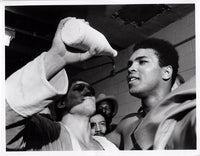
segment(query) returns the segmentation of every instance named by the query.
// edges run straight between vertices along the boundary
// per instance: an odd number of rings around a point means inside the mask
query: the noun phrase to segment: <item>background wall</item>
[[[168,40],[173,44],[176,45],[180,43],[180,45],[176,46],[180,56],[179,63],[180,67],[178,72],[183,76],[186,81],[195,74],[195,13],[193,12],[183,18],[169,25],[163,29],[156,33],[150,37],[155,37]],[[137,112],[137,111],[140,106],[140,100],[134,97],[129,94],[128,87],[126,79],[127,74],[127,70],[121,70],[126,68],[128,59],[132,52],[133,45],[126,49],[119,52],[117,58],[115,58],[116,70],[116,75],[93,85],[98,95],[100,93],[104,93],[108,95],[115,95],[119,104],[119,109],[117,114],[112,121],[118,123],[123,117],[129,113],[133,112]],[[110,64],[82,73],[76,77],[81,76],[90,83],[103,78],[110,74],[111,70],[112,70],[112,66]],[[107,61],[108,63],[108,59],[103,58],[99,60],[94,64],[100,64]],[[94,59],[90,61],[95,61]]]
[[[180,42],[193,36],[195,36],[195,16],[194,11],[187,16],[181,20],[178,21],[172,24],[160,31],[154,34],[153,37],[157,37],[165,39],[169,41],[173,44],[175,45]],[[183,76],[185,80],[187,80],[192,76],[195,74],[195,38],[192,39],[176,47],[177,51],[178,49],[180,60],[179,58],[179,63],[180,67],[179,68],[179,73]]]

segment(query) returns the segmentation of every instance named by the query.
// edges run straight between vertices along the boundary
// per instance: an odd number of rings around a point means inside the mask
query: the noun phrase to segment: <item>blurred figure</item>
[[[179,74],[177,74],[175,82],[173,85],[171,90],[173,91],[174,90],[179,87],[179,86],[185,82],[184,78]]]
[[[94,115],[90,118],[91,132],[93,136],[104,136],[107,130],[105,117],[101,114],[96,114]]]
[[[97,96],[96,105],[96,113],[103,114],[104,118],[105,116],[107,131],[106,133],[111,132],[116,126],[115,124],[111,124],[112,122],[112,118],[117,114],[118,108],[118,104],[116,98],[113,96],[107,96],[104,94],[99,94],[98,98]]]

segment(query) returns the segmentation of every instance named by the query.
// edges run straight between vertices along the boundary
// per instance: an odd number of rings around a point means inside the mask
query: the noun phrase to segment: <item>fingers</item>
[[[118,53],[117,51],[113,49],[109,49],[109,50],[106,51],[106,50],[101,53],[104,55],[108,55],[114,57],[116,57]]]
[[[89,52],[88,50],[87,52],[83,53],[73,53],[69,52],[65,54],[67,55],[64,56],[66,64],[69,64],[79,62],[84,61],[92,57],[92,56]]]
[[[79,53],[79,61],[84,61],[92,57],[93,56],[95,55],[93,55],[88,51],[84,53]]]
[[[116,57],[118,53],[118,52],[111,47],[106,48],[102,49],[99,49],[99,47],[94,48],[96,49],[90,49],[89,51],[90,55],[95,56],[107,56]]]
[[[105,51],[107,50],[103,51],[100,52],[96,50],[90,50],[84,53],[79,53],[79,57],[78,55],[79,59],[77,60],[82,61],[84,61],[94,56],[107,56],[116,57],[118,53],[117,52],[117,51],[113,49],[108,49],[110,50]]]
[[[89,25],[89,22],[84,19],[78,19],[81,21],[88,25]]]

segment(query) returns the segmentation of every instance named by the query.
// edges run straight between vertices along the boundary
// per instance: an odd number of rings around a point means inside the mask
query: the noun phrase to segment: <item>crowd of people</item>
[[[64,25],[70,18],[66,18],[61,20],[58,26],[50,49],[39,56],[11,75],[6,81],[6,151],[24,151],[35,150],[39,151],[74,150],[129,150],[172,149],[196,149],[196,94],[195,77],[183,83],[178,76],[178,54],[175,48],[167,41],[154,38],[149,38],[134,45],[133,52],[128,61],[128,73],[127,80],[130,95],[141,99],[141,106],[139,110],[127,115],[117,124],[112,123],[112,119],[116,114],[118,110],[118,103],[115,97],[110,95],[100,94],[97,98],[93,87],[85,81],[77,80],[69,83],[68,77],[64,68],[66,65],[86,60],[97,55],[106,55],[115,56],[112,50],[95,50],[92,48],[84,53],[75,53],[67,49],[61,37],[61,31]],[[175,83],[176,79],[180,84]]]
[[[115,97],[113,96],[106,96],[106,95],[102,93],[101,95],[100,93],[96,100],[96,110],[95,114],[90,118],[91,127],[93,136],[94,135],[97,135],[104,136],[112,131],[116,128],[116,124],[112,123],[112,121],[113,117],[117,114],[118,110],[118,103]]]

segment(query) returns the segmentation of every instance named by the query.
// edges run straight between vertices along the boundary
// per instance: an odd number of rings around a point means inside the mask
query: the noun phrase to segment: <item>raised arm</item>
[[[101,39],[105,41],[103,42],[105,45],[100,44],[96,46],[93,45],[92,44],[90,49],[84,53],[74,53],[66,49],[64,42],[62,40],[61,33],[65,23],[69,20],[73,18],[74,17],[69,17],[60,21],[55,36],[53,40],[52,46],[47,54],[46,54],[44,62],[45,62],[46,74],[47,78],[51,77],[54,74],[64,67],[65,65],[82,61],[86,60],[96,55],[103,55],[116,56],[117,54],[117,52],[113,49],[111,47],[104,36],[102,34]],[[101,48],[104,47],[109,47],[109,50],[105,48]],[[88,23],[83,20],[82,21],[84,22],[88,24]]]
[[[24,116],[30,115],[40,111],[50,103],[52,98],[55,98],[55,96],[65,94],[68,88],[68,82],[67,75],[64,71],[60,71],[68,64],[74,63],[86,60],[90,58],[95,55],[109,55],[113,56],[113,48],[109,51],[105,51],[92,48],[84,53],[74,53],[73,51],[69,51],[62,40],[61,35],[61,31],[65,23],[73,17],[69,17],[60,21],[52,43],[52,45],[48,52],[43,53],[38,57],[31,62],[30,62],[21,69],[16,72],[9,77],[6,82],[6,99],[10,106],[18,113]],[[26,109],[26,112],[22,113],[21,109]],[[40,104],[40,106],[35,107],[34,104]],[[44,105],[41,104],[45,101]]]

